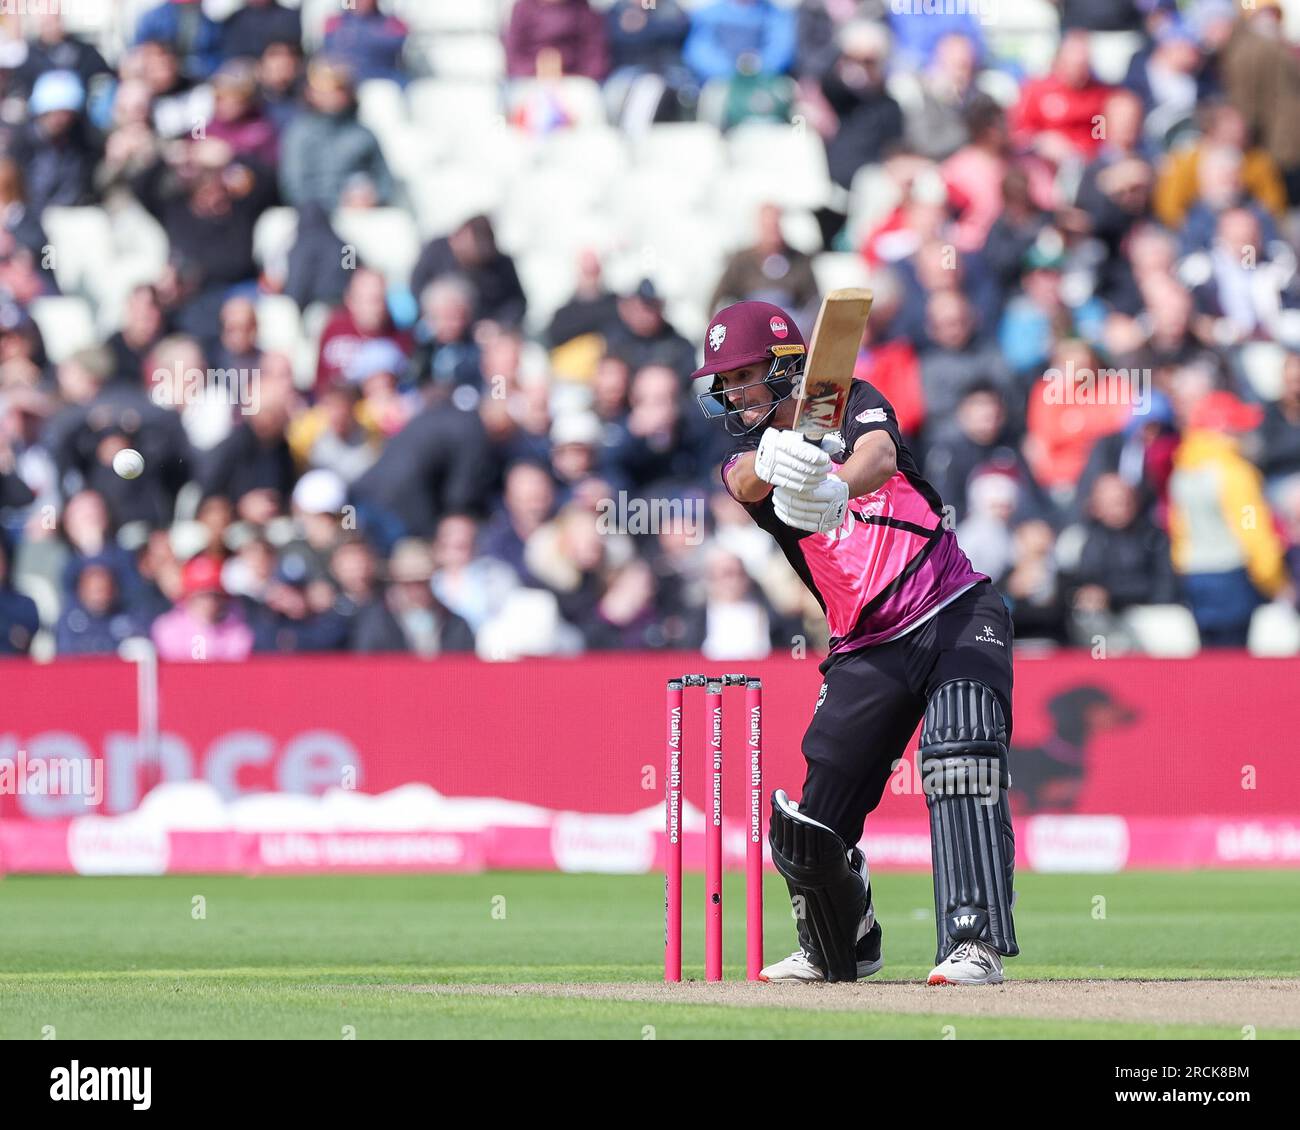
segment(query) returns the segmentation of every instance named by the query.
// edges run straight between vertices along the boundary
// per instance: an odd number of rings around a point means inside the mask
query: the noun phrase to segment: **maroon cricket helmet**
[[[724,308],[713,317],[706,332],[704,347],[704,364],[692,374],[693,379],[772,360],[772,347],[806,344],[792,317],[773,303],[758,301],[743,301]]]

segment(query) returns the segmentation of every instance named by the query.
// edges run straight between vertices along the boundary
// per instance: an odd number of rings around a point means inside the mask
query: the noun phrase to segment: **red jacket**
[[[1097,121],[1102,114],[1105,102],[1112,92],[1111,88],[1094,80],[1081,89],[1067,86],[1052,74],[1026,84],[1011,117],[1013,139],[1019,145],[1029,147],[1037,133],[1056,132],[1066,137],[1083,158],[1091,157],[1103,139],[1094,135]]]

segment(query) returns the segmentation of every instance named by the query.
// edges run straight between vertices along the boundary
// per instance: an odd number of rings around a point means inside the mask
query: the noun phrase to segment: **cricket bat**
[[[813,440],[840,429],[843,422],[858,353],[871,308],[873,297],[870,289],[844,288],[832,291],[823,300],[811,338],[802,381],[796,402],[794,430]]]

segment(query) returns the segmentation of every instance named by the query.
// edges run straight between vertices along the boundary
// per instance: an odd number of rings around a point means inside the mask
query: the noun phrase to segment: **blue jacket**
[[[736,73],[739,56],[749,53],[756,55],[760,62],[759,73],[768,76],[782,75],[789,70],[794,60],[796,47],[796,16],[794,10],[777,7],[768,0],[741,3],[736,0],[719,1],[692,14],[690,31],[684,47],[684,61],[701,80],[732,78]]]

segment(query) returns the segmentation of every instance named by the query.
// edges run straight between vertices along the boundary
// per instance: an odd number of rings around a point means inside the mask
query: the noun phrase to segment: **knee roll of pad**
[[[1010,785],[1004,713],[991,687],[973,680],[951,680],[938,688],[929,702],[923,723],[919,755],[922,780],[930,815],[937,932],[936,963],[941,962],[959,939],[978,939],[989,943],[1000,953],[1011,957],[1018,952],[1012,915],[1015,843],[1007,791]]]

